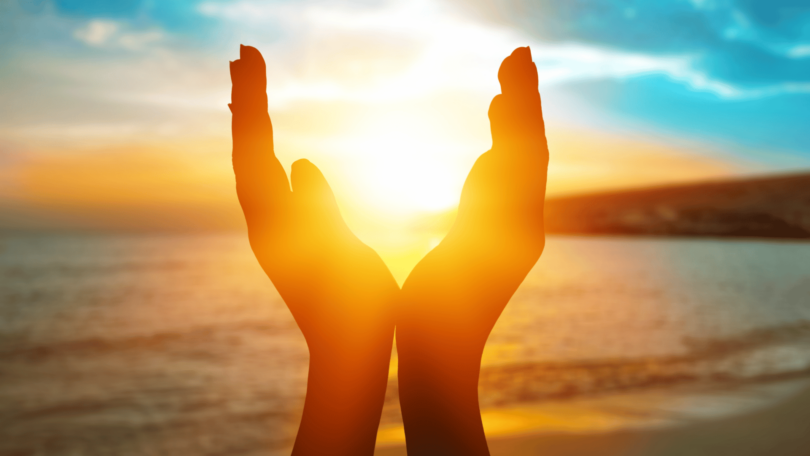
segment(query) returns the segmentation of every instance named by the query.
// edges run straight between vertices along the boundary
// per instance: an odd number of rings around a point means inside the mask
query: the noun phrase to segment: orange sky
[[[515,47],[530,45],[538,68],[551,154],[548,195],[556,195],[692,181],[764,170],[761,166],[701,139],[644,130],[582,101],[593,92],[577,92],[577,82],[622,81],[657,73],[676,78],[691,74],[685,56],[647,55],[635,51],[573,43],[545,43],[525,30],[477,18],[438,2],[396,2],[377,8],[356,10],[327,6],[205,4],[197,13],[228,25],[229,33],[211,31],[209,49],[192,45],[160,28],[141,29],[125,21],[106,18],[78,19],[49,14],[17,17],[22,31],[27,26],[59,30],[68,49],[57,53],[45,45],[15,56],[14,71],[9,70],[3,95],[17,110],[0,125],[0,229],[228,230],[244,228],[231,174],[228,59],[238,58],[238,42],[257,46],[268,63],[268,95],[278,157],[287,169],[295,159],[307,158],[320,167],[334,189],[349,225],[385,258],[407,264],[434,246],[448,227],[465,178],[475,159],[491,146],[487,113],[490,100],[498,93],[497,66]],[[267,24],[284,25],[275,33]]]
[[[182,144],[112,146],[94,150],[39,152],[5,166],[1,173],[15,185],[6,187],[3,199],[47,211],[66,213],[73,211],[93,214],[91,222],[111,227],[201,229],[239,227],[241,215],[237,209],[230,166],[230,143],[226,137],[206,142],[190,140]],[[550,196],[575,193],[693,181],[724,176],[739,171],[740,166],[681,147],[662,144],[651,138],[626,138],[602,133],[549,128],[548,136],[552,154],[548,192]],[[383,153],[360,161],[353,155],[344,160],[334,156],[312,158],[330,181],[350,222],[363,232],[363,224],[384,224],[388,220],[404,220],[430,213],[442,213],[454,207],[469,167],[482,149],[441,161],[436,159],[421,161],[421,153],[410,154],[405,150]],[[179,210],[184,214],[199,208],[198,220],[190,220],[168,213],[160,220],[151,219],[150,211]],[[288,169],[291,161],[308,156],[278,151],[282,162]],[[116,219],[127,210],[132,212],[125,223]],[[207,211],[218,214],[218,221],[202,214]]]
[[[33,153],[2,168],[0,177],[6,182],[0,195],[11,216],[38,228],[63,228],[133,230],[240,230],[244,225],[236,198],[230,164],[230,142],[227,137],[164,143],[160,145],[116,145],[104,148]],[[376,156],[350,155],[344,160],[338,155],[309,156],[323,171],[335,191],[347,222],[364,241],[377,249],[399,277],[440,240],[452,222],[454,208],[469,167],[484,147],[430,160],[424,152],[410,153],[394,148]],[[682,147],[662,144],[649,137],[626,138],[600,133],[549,127],[548,135],[552,154],[549,178],[549,196],[554,195],[697,180],[728,175],[739,170],[728,163]],[[279,155],[285,167],[307,154],[286,152],[284,145],[295,147],[281,140]],[[363,139],[337,136],[336,141],[363,143]],[[419,139],[414,139],[409,147],[417,147]],[[441,153],[426,146],[428,153]]]

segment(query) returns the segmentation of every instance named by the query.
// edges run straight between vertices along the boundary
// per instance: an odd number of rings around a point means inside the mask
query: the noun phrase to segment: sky
[[[323,1],[0,0],[0,227],[23,229],[243,229],[230,170],[229,61],[238,58],[239,44],[253,45],[263,53],[268,67],[268,94],[278,157],[287,169],[295,159],[307,158],[320,167],[332,185],[349,224],[369,242],[396,244],[400,234],[447,224],[471,163],[491,145],[486,113],[491,98],[499,92],[497,72],[500,62],[516,47],[530,45],[538,71],[551,155],[549,196],[810,169],[810,0],[657,0],[653,1],[449,0]]]

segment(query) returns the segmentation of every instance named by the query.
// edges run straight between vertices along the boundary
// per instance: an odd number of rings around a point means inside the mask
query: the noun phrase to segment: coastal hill
[[[720,181],[554,198],[547,200],[545,210],[546,232],[556,234],[601,234],[728,237],[755,237],[801,239],[810,238],[810,173]]]

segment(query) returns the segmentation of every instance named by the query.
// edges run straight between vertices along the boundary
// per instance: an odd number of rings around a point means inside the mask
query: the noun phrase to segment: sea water
[[[295,435],[305,392],[308,357],[306,344],[285,306],[253,258],[245,235],[69,235],[0,235],[0,454],[73,455],[185,455],[218,454],[263,455],[287,452]],[[482,363],[479,398],[484,411],[552,401],[600,397],[705,384],[733,386],[810,377],[810,243],[731,240],[549,237],[545,252],[505,310],[492,333]],[[396,426],[399,420],[394,359],[382,426]]]

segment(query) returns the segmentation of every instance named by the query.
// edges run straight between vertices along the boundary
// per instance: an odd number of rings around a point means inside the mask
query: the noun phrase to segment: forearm
[[[459,340],[446,333],[402,328],[397,329],[399,395],[409,455],[455,455],[476,456],[489,454],[481,420],[478,399],[478,380],[483,344],[468,344],[465,348],[454,344]]]
[[[402,307],[397,323],[397,337],[399,392],[409,454],[417,455],[489,455],[481,419],[478,400],[478,380],[482,353],[489,334],[501,311],[519,283],[519,279],[505,273],[513,270],[489,250],[468,242],[460,242],[458,237],[449,236],[416,267],[403,286],[401,295]]]
[[[369,340],[357,350],[347,350],[343,347],[324,347],[311,350],[310,366],[304,411],[293,451],[293,456],[326,455],[373,455],[387,383],[393,338],[393,323],[389,328]]]

